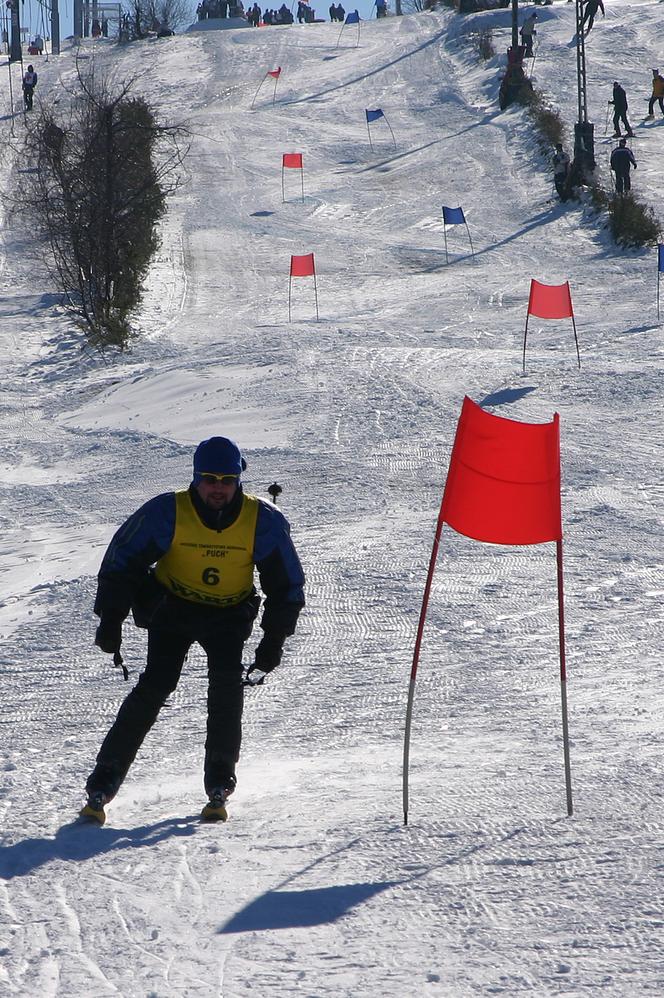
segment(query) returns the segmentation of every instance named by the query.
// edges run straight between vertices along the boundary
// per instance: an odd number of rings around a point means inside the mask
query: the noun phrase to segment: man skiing
[[[627,113],[628,105],[626,93],[624,89],[616,80],[613,84],[613,99],[609,101],[609,105],[613,105],[614,109],[613,123],[614,127],[614,137],[621,137],[620,124],[622,120],[628,138],[633,136],[633,132],[627,118]]]
[[[656,68],[651,71],[653,76],[652,83],[652,94],[649,103],[648,113],[646,120],[654,120],[654,106],[657,101],[664,116],[664,79]]]
[[[636,170],[637,166],[635,158],[632,152],[626,145],[626,139],[621,137],[618,148],[614,149],[611,155],[610,162],[610,168],[615,174],[616,192],[620,195],[629,192],[631,188],[630,171],[632,167]]]
[[[197,641],[206,652],[208,669],[207,730],[204,766],[204,786],[210,800],[200,816],[209,820],[226,820],[225,802],[236,786],[235,765],[239,757],[244,685],[258,685],[280,662],[285,638],[293,633],[304,601],[304,576],[284,516],[273,506],[242,491],[241,474],[247,465],[237,445],[226,437],[212,437],[200,443],[194,454],[192,482],[187,490],[160,494],[146,503],[123,524],[112,539],[101,564],[94,610],[100,619],[94,643],[121,665],[122,624],[131,608],[136,625],[148,630],[147,665],[134,688],[125,699],[98,753],[95,766],[86,783],[88,801],[80,815],[104,823],[104,805],[113,799],[168,696],[175,690],[190,646]],[[255,660],[243,681],[242,653],[261,604],[253,584],[254,566],[258,571],[265,602],[261,623],[264,634],[255,652]]]
[[[34,90],[37,84],[38,76],[34,69],[33,65],[29,65],[23,77],[22,86],[24,97],[24,102],[26,110],[32,110],[33,106],[33,102]]]
[[[604,18],[605,12],[603,0],[585,0],[585,10],[581,26],[582,32],[585,25],[588,24],[585,33],[586,37],[590,32],[594,23],[594,19],[599,8]]]
[[[556,151],[553,156],[552,160],[554,175],[554,182],[556,190],[562,201],[566,201],[568,197],[568,179],[570,167],[570,156],[565,152],[561,143],[557,143],[555,147]]]
[[[529,58],[533,56],[533,38],[536,33],[535,27],[537,16],[537,12],[533,12],[525,18],[520,31],[522,42],[525,49],[524,57]]]

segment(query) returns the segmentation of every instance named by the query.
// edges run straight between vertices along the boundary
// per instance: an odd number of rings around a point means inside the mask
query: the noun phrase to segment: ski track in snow
[[[431,13],[363,25],[360,47],[336,47],[337,26],[193,34],[126,46],[84,44],[80,53],[123,78],[135,74],[164,118],[186,122],[193,142],[182,186],[171,201],[139,318],[140,335],[125,356],[101,358],[85,348],[45,278],[35,278],[22,254],[30,235],[6,212],[2,229],[0,540],[3,701],[0,713],[0,993],[23,996],[333,996],[337,998],[504,995],[627,996],[664,995],[661,634],[663,623],[663,343],[654,308],[654,253],[617,251],[581,207],[556,203],[547,162],[518,108],[499,113],[495,100],[503,55],[480,64],[464,33],[489,26],[499,54],[509,45],[509,10],[463,17]],[[262,494],[276,477],[308,577],[308,605],[280,670],[246,701],[244,750],[228,825],[200,826],[205,666],[200,649],[192,650],[179,688],[152,731],[101,830],[71,825],[98,746],[127,688],[92,643],[95,572],[115,526],[151,495],[187,484],[193,444],[213,432],[237,436],[248,457],[247,487]],[[498,414],[533,422],[561,413],[567,640],[574,817],[565,817],[557,655],[555,559],[551,549],[482,546],[444,529],[423,649],[413,723],[410,825],[401,826],[401,756],[407,680],[426,569],[452,441],[464,393]],[[613,78],[625,84],[635,125],[658,52],[658,3],[609,0],[588,41],[589,111],[600,140]],[[576,108],[572,4],[539,9],[536,82],[572,122]],[[571,283],[583,362],[578,372],[568,324],[530,322],[527,373],[520,366],[529,278]],[[661,213],[663,124],[638,128],[636,190]],[[289,254],[316,253],[320,308],[316,324],[309,282],[294,282],[292,324],[286,323]],[[75,73],[72,52],[41,65],[39,98],[63,100]],[[441,205],[463,206],[476,245],[473,263],[462,232],[448,231],[451,264],[445,266]],[[282,204],[280,160],[286,150],[305,154],[305,202],[292,176]],[[25,122],[18,115],[2,166],[5,190],[13,184]],[[126,624],[123,648],[135,678],[145,651],[145,636]],[[383,107],[397,141],[375,123],[370,151],[363,109]],[[283,65],[274,107],[268,86],[248,109],[262,73]]]

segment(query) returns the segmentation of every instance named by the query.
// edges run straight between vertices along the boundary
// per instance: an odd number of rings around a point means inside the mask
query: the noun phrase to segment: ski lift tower
[[[594,125],[588,121],[587,106],[587,87],[585,53],[585,41],[582,24],[583,20],[582,0],[576,0],[576,45],[577,67],[578,107],[578,120],[574,127],[574,156],[573,169],[577,176],[584,179],[595,170],[596,164],[594,153]]]

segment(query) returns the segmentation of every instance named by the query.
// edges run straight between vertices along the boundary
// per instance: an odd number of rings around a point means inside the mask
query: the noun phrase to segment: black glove
[[[283,638],[273,636],[265,633],[255,651],[255,659],[254,664],[249,671],[259,670],[267,674],[271,672],[280,664],[283,648]]]
[[[95,640],[95,645],[99,647],[104,653],[113,654],[119,652],[122,641],[122,620],[105,618],[102,617],[96,631]]]

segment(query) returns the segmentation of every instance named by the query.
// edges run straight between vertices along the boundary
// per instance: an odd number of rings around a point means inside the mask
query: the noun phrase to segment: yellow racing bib
[[[236,605],[248,597],[253,590],[253,554],[259,503],[255,497],[245,494],[239,516],[230,526],[220,531],[209,528],[199,518],[187,491],[175,492],[176,506],[176,519],[173,541],[168,551],[156,564],[155,575],[160,584],[176,595],[189,601],[220,607]]]

